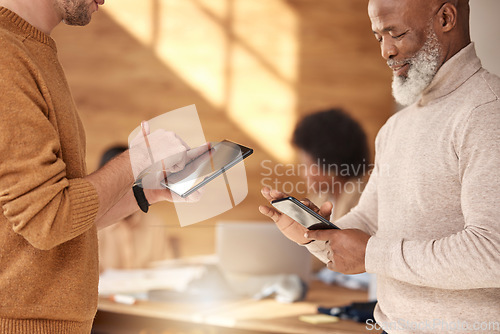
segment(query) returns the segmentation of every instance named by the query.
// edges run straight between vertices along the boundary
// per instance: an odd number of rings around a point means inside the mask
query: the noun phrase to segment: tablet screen
[[[215,144],[210,149],[186,165],[184,169],[178,172],[170,174],[161,184],[182,197],[186,197],[190,194],[218,176],[248,156],[253,153],[253,149],[225,140]]]

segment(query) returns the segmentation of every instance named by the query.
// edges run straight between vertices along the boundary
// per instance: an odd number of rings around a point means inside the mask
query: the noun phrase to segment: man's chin
[[[93,11],[92,12],[86,7],[80,7],[74,11],[65,13],[67,14],[63,18],[63,23],[67,25],[74,26],[85,26],[89,24],[91,22]]]
[[[63,20],[62,22],[67,25],[72,26],[85,26],[89,24],[91,20],[90,18],[87,20],[80,20],[76,21],[72,20]]]
[[[398,73],[394,72],[393,75],[393,81],[396,80],[403,84],[409,79],[409,75],[408,71],[404,71],[403,73]]]
[[[392,89],[392,94],[395,99],[397,103],[403,106],[407,106],[413,104],[418,98],[421,94],[415,94],[408,86],[407,77],[398,76],[393,78]]]

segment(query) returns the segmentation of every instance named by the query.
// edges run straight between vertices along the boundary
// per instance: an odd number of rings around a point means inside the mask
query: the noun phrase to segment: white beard
[[[425,43],[419,51],[412,57],[406,60],[397,62],[391,59],[387,61],[388,65],[409,63],[409,68],[407,76],[393,76],[392,88],[393,96],[398,103],[404,106],[410,105],[417,101],[423,91],[432,81],[439,67],[440,50],[440,46],[438,42],[437,36],[431,28]]]

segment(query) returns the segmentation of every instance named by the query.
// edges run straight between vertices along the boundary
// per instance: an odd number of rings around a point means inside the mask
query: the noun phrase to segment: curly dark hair
[[[362,128],[357,122],[341,109],[333,108],[306,115],[297,125],[293,134],[292,143],[318,161],[320,166],[327,164],[330,167],[334,167],[342,171],[342,175],[350,178],[362,176],[362,173],[367,171],[369,164],[369,151],[366,136]]]

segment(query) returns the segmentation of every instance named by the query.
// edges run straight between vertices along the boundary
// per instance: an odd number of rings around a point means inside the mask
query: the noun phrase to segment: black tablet
[[[170,190],[183,198],[188,196],[192,193],[220,175],[253,153],[253,149],[244,146],[224,139],[223,141],[212,145],[209,150],[187,164],[181,171],[168,175],[161,183],[162,186]]]

